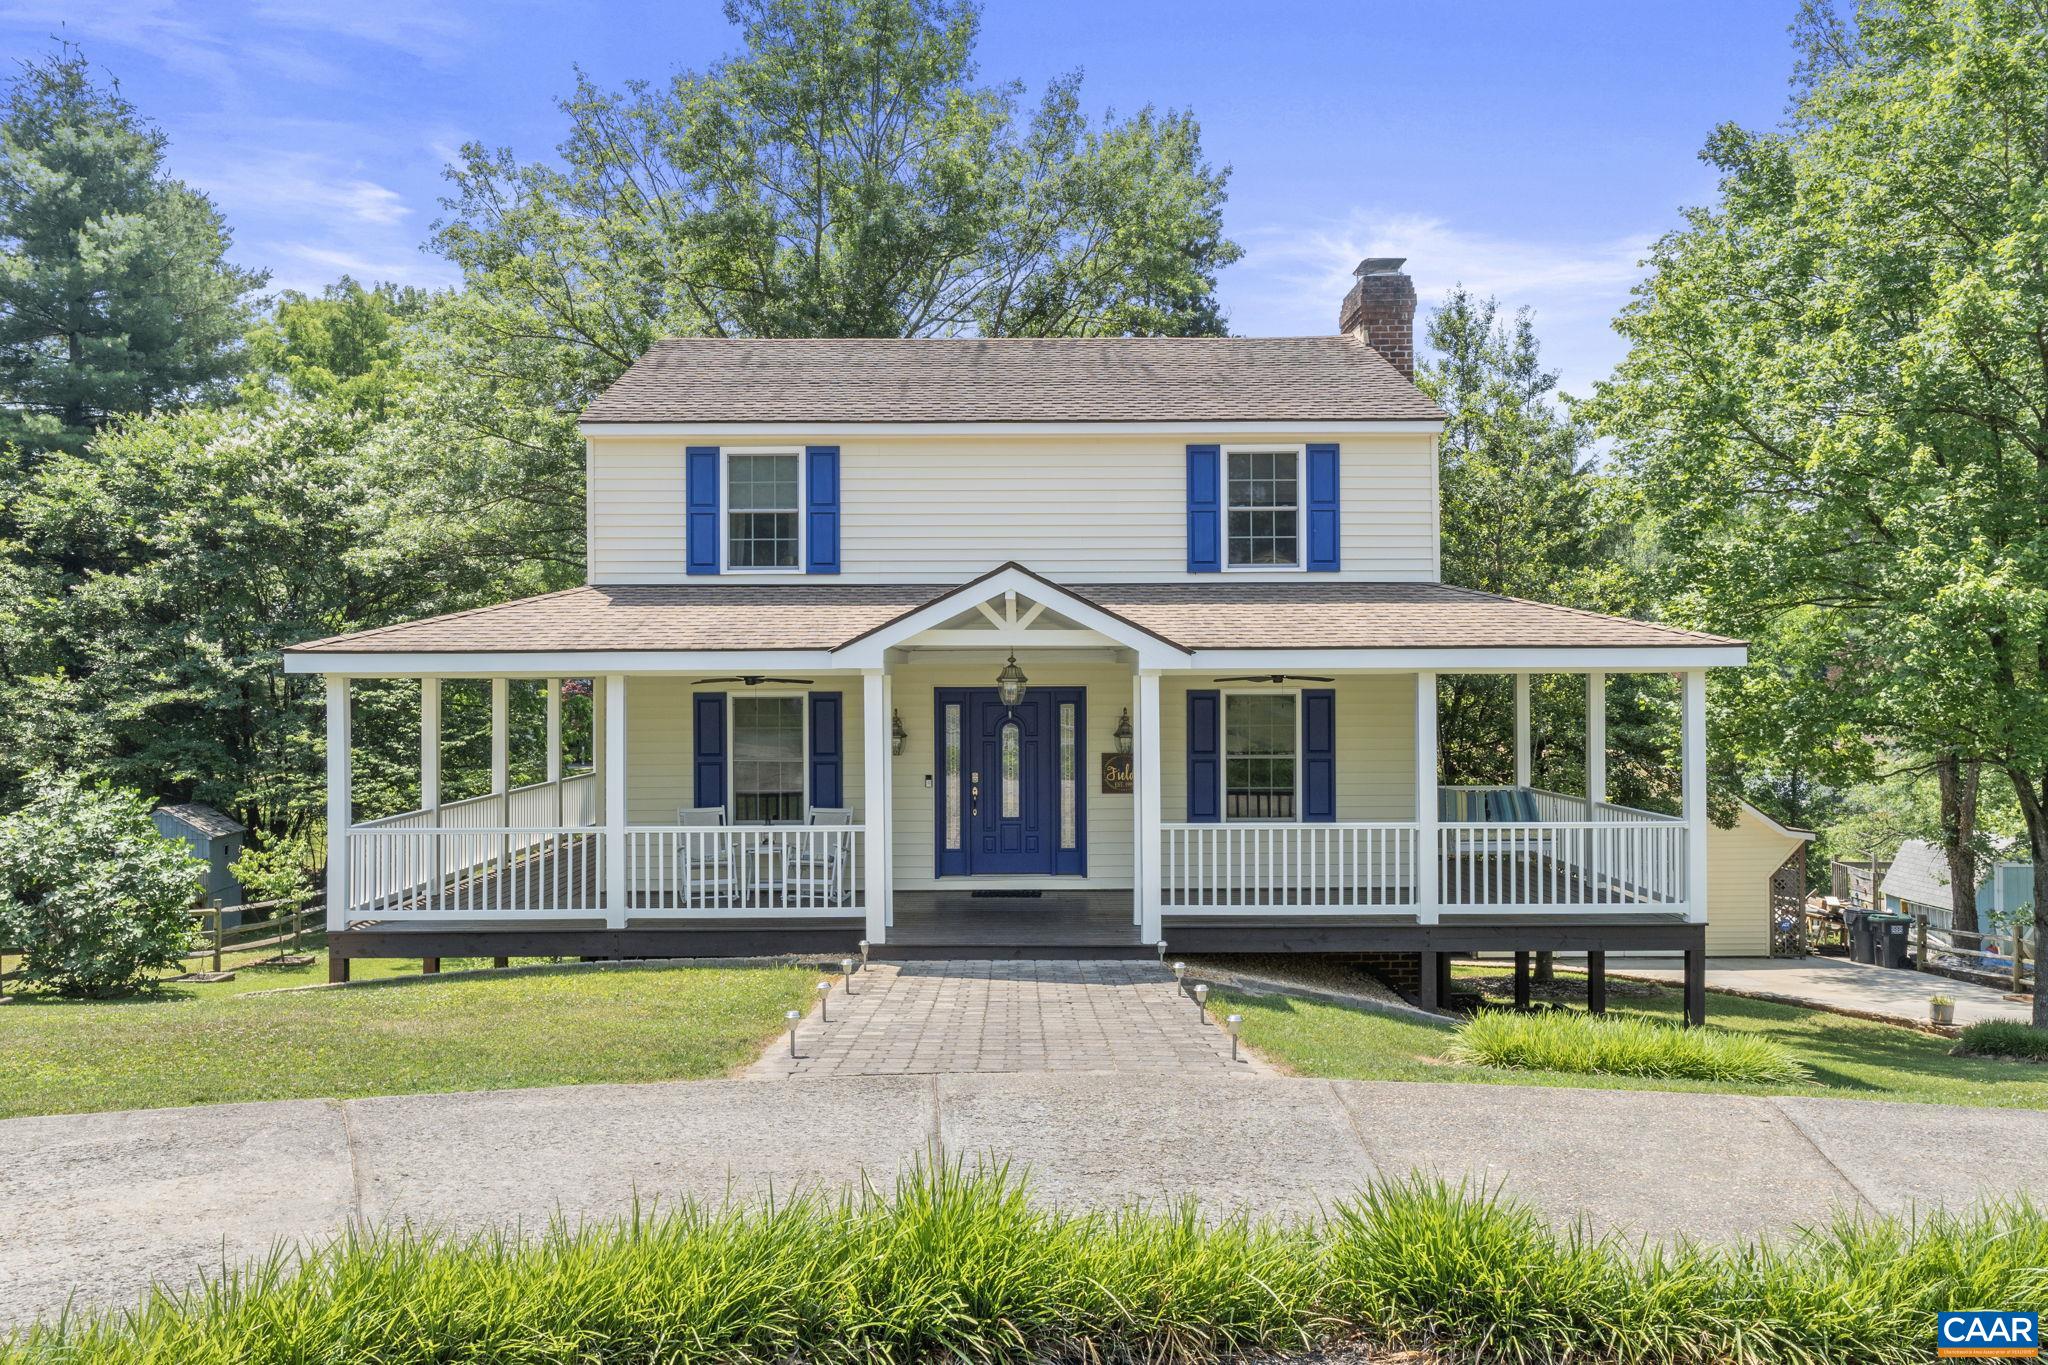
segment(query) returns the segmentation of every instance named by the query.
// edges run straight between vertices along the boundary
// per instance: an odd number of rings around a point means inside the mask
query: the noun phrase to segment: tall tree
[[[244,399],[260,406],[278,393],[313,402],[329,401],[380,420],[393,415],[393,401],[406,386],[401,374],[407,326],[423,317],[431,299],[425,290],[384,283],[367,288],[346,276],[316,297],[292,290],[279,295],[270,313],[246,336],[250,372],[243,385]]]
[[[606,92],[584,78],[562,106],[572,125],[555,161],[520,163],[510,151],[465,147],[434,242],[463,272],[466,288],[436,311],[422,400],[450,438],[434,443],[452,506],[492,509],[508,551],[568,554],[550,573],[574,574],[583,521],[575,413],[661,335],[833,336],[1213,334],[1224,330],[1213,278],[1240,253],[1220,226],[1227,172],[1208,165],[1192,115],[1152,111],[1094,121],[1083,110],[1078,76],[1058,78],[1026,114],[1017,84],[978,84],[973,55],[980,15],[969,0],[730,0],[743,49],[710,69]]]
[[[209,199],[168,176],[163,165],[166,140],[115,89],[96,85],[82,53],[67,45],[48,57],[23,63],[0,105],[0,441],[24,451],[81,450],[91,434],[116,415],[147,412],[228,392],[238,364],[237,344],[249,321],[243,298],[266,278],[226,263],[229,233]]]
[[[2048,13],[2037,0],[1885,0],[1857,11],[1852,46],[1807,66],[1791,118],[1775,132],[1719,129],[1704,154],[1721,173],[1720,198],[1655,247],[1652,273],[1620,322],[1632,350],[1601,398],[1601,419],[1662,522],[1661,548],[1685,590],[1674,607],[1699,624],[1741,630],[1797,614],[1808,623],[1795,676],[1814,705],[1906,752],[1998,765],[2015,787],[2033,851],[2035,932],[2048,936],[2048,211]],[[2048,1027],[2048,991],[2038,991],[2034,1019]]]

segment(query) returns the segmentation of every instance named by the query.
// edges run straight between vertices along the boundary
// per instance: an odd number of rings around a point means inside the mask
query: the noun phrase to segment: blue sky
[[[1092,108],[1187,107],[1198,113],[1211,159],[1234,167],[1225,224],[1247,253],[1220,281],[1233,330],[1251,335],[1330,332],[1350,268],[1362,255],[1406,255],[1426,305],[1454,281],[1534,309],[1549,360],[1580,393],[1620,354],[1607,322],[1626,297],[1645,246],[1713,188],[1695,153],[1718,121],[1771,124],[1785,105],[1792,0],[1603,0],[1599,3],[1215,3],[1210,0],[987,0],[980,60],[984,79],[1018,77],[1034,90],[1053,74],[1080,67]],[[213,195],[236,231],[236,258],[272,271],[275,286],[313,289],[341,274],[441,285],[453,274],[419,249],[437,215],[441,168],[465,139],[510,146],[526,158],[550,154],[565,125],[554,106],[579,62],[606,86],[706,64],[736,44],[713,0],[555,4],[522,0],[0,0],[0,50],[15,59],[41,53],[57,33],[78,42],[172,138],[172,170]]]

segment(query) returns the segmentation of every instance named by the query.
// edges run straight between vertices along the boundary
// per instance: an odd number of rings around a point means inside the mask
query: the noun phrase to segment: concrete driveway
[[[355,1221],[463,1230],[619,1215],[640,1200],[753,1198],[794,1188],[887,1179],[927,1156],[1004,1158],[1029,1171],[1039,1197],[1077,1208],[1196,1196],[1213,1209],[1310,1218],[1374,1177],[1423,1170],[1496,1184],[1554,1214],[1633,1234],[1733,1239],[1823,1220],[1839,1209],[1891,1212],[2048,1189],[2048,1113],[1828,1100],[1446,1084],[1338,1083],[1247,1074],[1206,1084],[1176,1070],[1159,1075],[1050,1073],[713,1081],[240,1105],[0,1121],[0,1323],[55,1312],[73,1294],[81,1304],[129,1304],[154,1280],[180,1285],[278,1246],[328,1239]],[[1941,1151],[1969,1151],[1969,1163],[1928,1160]]]
[[[1945,994],[1956,1001],[1955,1022],[1961,1026],[1987,1019],[2030,1020],[2030,1004],[2007,1000],[2002,992],[1981,985],[1913,971],[1855,963],[1843,958],[1817,956],[1795,959],[1747,958],[1708,958],[1706,986],[1779,997],[1807,1004],[1916,1023],[1926,1023],[1928,997]],[[1682,970],[1667,959],[1609,959],[1609,971],[1674,982],[1682,978]]]

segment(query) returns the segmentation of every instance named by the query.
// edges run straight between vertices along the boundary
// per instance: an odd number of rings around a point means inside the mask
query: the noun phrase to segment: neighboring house
[[[1941,847],[1929,841],[1909,840],[1902,843],[1884,877],[1881,892],[1886,912],[1926,916],[1930,929],[1944,934],[1953,928],[1952,884],[1946,857]],[[1997,859],[1981,863],[1976,902],[1980,931],[1991,930],[1995,915],[2008,914],[2033,904],[2032,863]]]
[[[1433,1000],[1449,952],[1686,950],[1698,976],[1708,910],[1704,670],[1744,663],[1742,642],[1446,586],[1439,579],[1438,437],[1444,416],[1412,383],[1414,288],[1396,259],[1363,262],[1334,336],[1280,338],[670,340],[658,343],[587,409],[588,586],[522,601],[305,644],[286,652],[287,670],[328,678],[332,957],[532,954],[620,956],[817,950],[919,956],[1311,951],[1399,955]],[[1592,733],[1604,736],[1604,677],[1634,670],[1683,678],[1683,819],[1606,803],[1604,761],[1582,795],[1529,788],[1528,675],[1573,672],[1587,679]],[[421,677],[424,809],[357,825],[350,800],[350,679]],[[599,713],[595,775],[505,792],[505,679],[592,679]],[[1517,787],[1493,794],[1438,790],[1437,675],[1463,671],[1517,676]],[[494,794],[452,816],[438,801],[438,686],[446,677],[496,679]]]
[[[1804,895],[1806,845],[1818,836],[1813,832],[1787,827],[1747,802],[1737,800],[1735,823],[1730,827],[1711,826],[1708,835],[1709,909],[1705,948],[1714,956],[1762,957],[1771,955],[1775,901],[1787,899],[1780,886],[1791,887],[1789,899],[1795,909]],[[1796,860],[1796,878],[1778,875]]]
[[[201,902],[210,906],[237,906],[244,903],[244,892],[230,869],[242,850],[246,834],[245,826],[213,807],[196,801],[159,806],[152,813],[153,824],[167,837],[183,839],[203,865]],[[239,915],[230,915],[224,922],[230,927],[239,920]]]

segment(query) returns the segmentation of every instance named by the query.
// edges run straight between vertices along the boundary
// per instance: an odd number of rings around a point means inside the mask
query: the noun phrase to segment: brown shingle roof
[[[1215,583],[1076,585],[1071,591],[1188,649],[1267,647],[1320,649],[1688,647],[1740,644],[1722,637],[1435,583],[1379,582],[1225,582]]]
[[[658,342],[584,411],[584,422],[958,422],[1079,421],[1135,422],[1441,420],[1444,414],[1382,357],[1353,335],[1274,338],[792,339],[671,339]]]
[[[1739,644],[1721,637],[1435,584],[1351,582],[1217,583],[1062,585],[1064,590],[1188,650],[1238,648],[1330,649],[1678,647]],[[948,586],[796,583],[786,585],[701,585],[588,587],[301,644],[292,654],[372,653],[834,649],[953,591]]]

